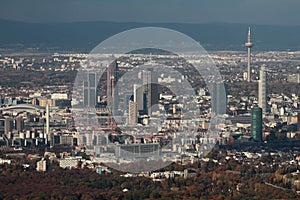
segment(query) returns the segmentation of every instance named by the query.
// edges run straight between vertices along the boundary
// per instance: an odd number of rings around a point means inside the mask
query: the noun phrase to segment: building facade
[[[265,65],[262,65],[261,68],[260,73],[260,77],[258,89],[258,104],[261,109],[262,107],[262,112],[265,113],[267,112],[267,102],[266,85],[266,74]]]
[[[226,114],[227,105],[227,101],[226,90],[224,84],[225,83],[212,83],[210,91],[212,91],[211,92],[212,112],[217,115],[221,115]]]
[[[256,107],[251,110],[251,134],[254,140],[254,141],[261,142],[262,140],[262,108],[258,107]]]
[[[83,86],[84,84],[84,98],[83,100],[84,106],[92,108],[96,105],[97,93],[97,83],[98,85],[97,77],[95,72],[88,72],[87,75],[87,81],[84,81]]]

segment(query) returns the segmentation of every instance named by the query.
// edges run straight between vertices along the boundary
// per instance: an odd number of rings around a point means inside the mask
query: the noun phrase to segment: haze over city
[[[52,0],[36,1],[2,0],[0,9],[0,199],[189,199],[299,199],[300,191],[300,24],[300,2],[296,0],[233,0],[223,1],[201,0],[128,1],[114,0]]]
[[[1,3],[0,14],[0,18],[5,19],[28,22],[65,22],[88,21],[102,21],[129,22],[190,23],[205,23],[218,22],[250,24],[279,25],[300,25],[300,14],[299,12],[300,2],[296,0],[237,0],[220,1],[202,0],[201,1],[195,0],[181,1],[183,0],[166,0],[162,1],[154,0],[149,1],[129,0],[125,1],[119,0],[104,1],[92,0],[85,1],[77,0],[67,0],[63,1],[55,0],[47,0],[43,1],[31,0],[24,1],[16,0],[3,0]]]

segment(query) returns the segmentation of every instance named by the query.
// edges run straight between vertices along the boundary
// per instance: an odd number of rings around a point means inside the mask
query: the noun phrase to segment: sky
[[[251,24],[265,24],[269,25],[273,24],[282,25],[300,25],[300,0],[0,0],[0,19],[5,19],[29,22],[65,22],[88,21],[104,21],[127,22],[163,22],[186,23],[200,23],[221,22]]]

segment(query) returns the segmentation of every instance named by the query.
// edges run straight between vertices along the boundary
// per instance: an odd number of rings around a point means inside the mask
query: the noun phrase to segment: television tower
[[[251,31],[249,26],[248,33],[248,40],[246,44],[245,42],[245,45],[248,49],[248,65],[247,78],[248,82],[251,82],[251,65],[250,67],[251,63],[251,48],[253,45],[253,43],[251,43]]]

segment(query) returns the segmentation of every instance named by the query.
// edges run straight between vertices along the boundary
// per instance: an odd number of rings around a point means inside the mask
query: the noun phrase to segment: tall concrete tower
[[[253,45],[251,42],[251,31],[249,26],[248,33],[248,39],[247,43],[245,43],[246,48],[247,46],[248,52],[248,64],[247,77],[247,81],[250,82],[251,82],[251,49]]]
[[[267,99],[266,88],[266,74],[265,65],[262,65],[261,67],[260,74],[260,78],[258,88],[258,104],[260,108],[262,108],[263,113],[265,113],[267,108],[267,104],[266,97]]]

